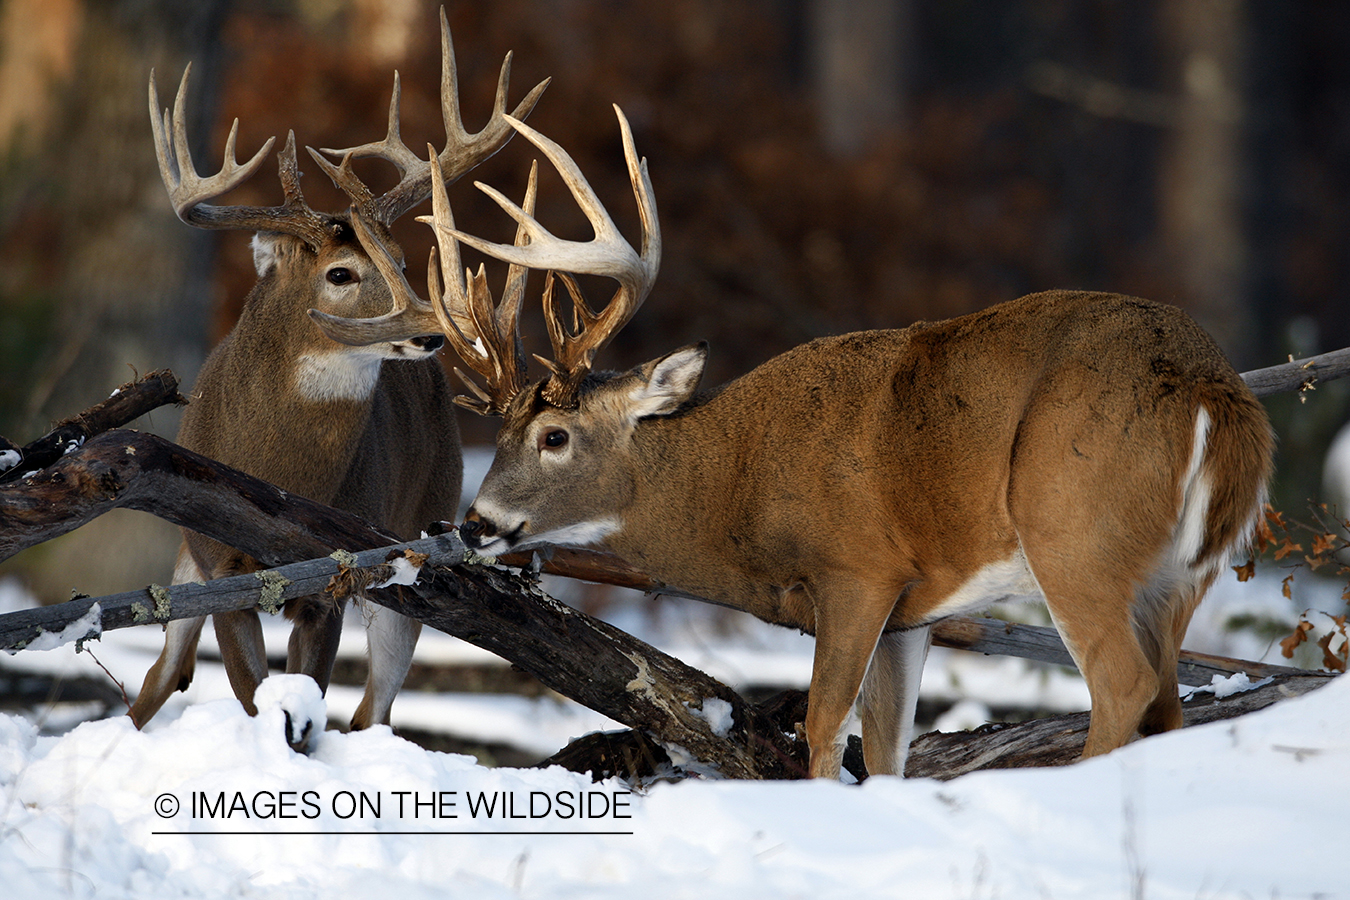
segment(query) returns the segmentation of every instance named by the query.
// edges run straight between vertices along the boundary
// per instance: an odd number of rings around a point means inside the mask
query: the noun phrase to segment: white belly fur
[[[1020,545],[1009,558],[984,566],[928,613],[925,623],[949,616],[967,614],[979,611],[996,602],[1005,601],[1021,602],[1044,601],[1044,596],[1028,564]]]

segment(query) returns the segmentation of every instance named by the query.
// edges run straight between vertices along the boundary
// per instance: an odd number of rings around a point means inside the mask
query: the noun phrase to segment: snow
[[[617,781],[598,783],[561,769],[487,769],[467,757],[424,751],[381,727],[357,733],[322,732],[306,757],[290,750],[283,739],[282,704],[269,704],[252,719],[231,699],[198,704],[164,727],[138,733],[125,716],[84,723],[62,737],[40,737],[34,725],[17,716],[0,716],[0,874],[10,898],[297,897],[431,898],[832,897],[1108,897],[1219,898],[1344,896],[1346,877],[1337,860],[1345,836],[1343,803],[1350,764],[1350,679],[1338,679],[1321,690],[1242,718],[1142,740],[1102,758],[1059,769],[987,771],[946,782],[875,778],[860,786],[826,783],[744,783],[696,780],[634,788]]]
[[[1223,699],[1238,693],[1254,690],[1267,684],[1272,683],[1274,679],[1270,677],[1253,682],[1245,672],[1238,672],[1226,677],[1218,675],[1212,676],[1210,684],[1188,688],[1182,688],[1182,699],[1189,699],[1197,694],[1206,693],[1212,693],[1217,699]]]
[[[708,725],[712,733],[719,737],[725,737],[730,731],[734,723],[733,710],[730,702],[717,698],[703,698],[698,709],[691,708],[691,712],[703,719]]]
[[[387,580],[373,586],[377,588],[384,588],[393,585],[411,585],[416,582],[420,568],[404,557],[397,557],[389,562],[393,572]]]
[[[43,632],[25,646],[23,650],[32,651],[42,651],[56,649],[73,642],[96,638],[102,633],[101,606],[95,602],[84,615],[67,625],[59,632]],[[20,650],[7,650],[11,655],[24,651]]]

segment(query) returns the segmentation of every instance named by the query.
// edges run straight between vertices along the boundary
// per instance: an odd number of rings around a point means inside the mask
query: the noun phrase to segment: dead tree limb
[[[933,645],[993,655],[1010,656],[1070,667],[1076,666],[1057,632],[1052,628],[1007,622],[992,618],[958,617],[942,619],[933,626]],[[662,594],[698,600],[703,598],[670,587],[652,579],[616,557],[596,551],[568,549],[555,551],[542,565],[542,572],[590,582],[626,587],[650,594]],[[1223,678],[1241,671],[1254,678],[1301,674],[1298,669],[1187,651],[1182,651],[1178,669],[1178,680],[1187,685],[1208,685],[1216,674]],[[501,558],[512,565],[526,565],[529,561],[523,554]]]
[[[914,740],[906,770],[906,777],[930,777],[946,780],[977,769],[1064,765],[1075,761],[1081,752],[1086,738],[1089,714],[1084,712],[1048,717],[1017,724],[988,724],[970,732],[945,733],[931,732]],[[1211,694],[1188,701],[1182,706],[1186,726],[1232,718],[1263,708],[1283,699],[1302,694],[1326,684],[1334,676],[1303,672],[1297,675],[1280,675],[1263,687],[1217,699]]]
[[[1308,389],[1319,383],[1335,380],[1350,374],[1350,347],[1258,370],[1244,372],[1241,376],[1256,396],[1263,397],[1284,392]]]
[[[84,446],[23,481],[0,486],[0,561],[22,550],[75,529],[113,508],[137,509],[210,536],[256,558],[269,567],[322,556],[337,548],[359,550],[394,544],[397,540],[352,515],[290,494],[156,436],[133,431],[113,430],[89,439]]]
[[[109,398],[91,407],[80,414],[57,424],[51,432],[19,449],[20,460],[0,475],[0,484],[16,481],[27,474],[45,468],[60,459],[62,455],[100,433],[124,426],[150,411],[168,404],[183,405],[187,402],[178,391],[178,379],[169,369],[150,373],[115,390]]]
[[[65,633],[65,641],[86,639],[105,631],[256,607],[275,614],[286,600],[323,593],[333,587],[350,591],[358,576],[378,585],[395,573],[389,561],[409,553],[425,555],[427,565],[454,565],[464,561],[464,546],[454,535],[440,536],[354,553],[339,551],[327,556],[253,573],[204,582],[149,586],[142,589],[98,597],[83,597],[64,603],[27,609],[0,615],[0,649],[22,650],[46,634],[61,634],[83,619],[96,603],[99,608],[98,628],[91,633]]]
[[[733,778],[779,778],[799,774],[794,747],[733,690],[643,642],[545,596],[532,581],[497,566],[463,565],[452,568],[426,568],[416,591],[395,588],[367,591],[368,598],[505,657],[554,689],[628,726],[647,731],[668,747]],[[321,557],[333,550],[377,550],[376,565],[382,564],[393,540],[354,516],[294,496],[151,435],[113,430],[97,437],[21,485],[0,489],[0,552],[8,554],[68,530],[114,507],[139,509],[191,528],[273,566]],[[105,629],[143,621],[160,621],[203,613],[221,581],[207,586],[177,585],[158,597],[135,591],[111,603]],[[276,603],[297,592],[313,593],[318,585],[283,567],[253,584],[232,578],[226,608],[255,604],[270,586]],[[365,572],[357,562],[319,559],[316,578],[340,597],[359,590],[384,572]],[[0,634],[17,615],[18,640],[32,640],[36,618],[46,622],[56,608],[77,620],[95,602],[91,599],[0,617]]]

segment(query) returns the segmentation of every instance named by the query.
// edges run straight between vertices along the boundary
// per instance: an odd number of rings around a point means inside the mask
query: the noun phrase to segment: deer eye
[[[343,267],[335,267],[328,270],[326,274],[327,280],[334,285],[344,285],[356,281],[356,278],[349,268]]]
[[[546,432],[539,437],[538,447],[541,451],[544,449],[559,449],[565,446],[569,439],[569,435],[565,430],[559,429],[553,429]]]

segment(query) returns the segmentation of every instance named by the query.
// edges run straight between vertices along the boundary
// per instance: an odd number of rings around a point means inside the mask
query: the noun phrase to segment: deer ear
[[[639,383],[631,396],[632,406],[629,411],[630,417],[634,421],[640,418],[672,413],[691,398],[702,376],[709,348],[705,341],[680,349],[640,367],[638,372]]]
[[[256,232],[251,243],[256,273],[259,278],[264,276],[278,264],[278,244],[281,234],[270,232]]]

